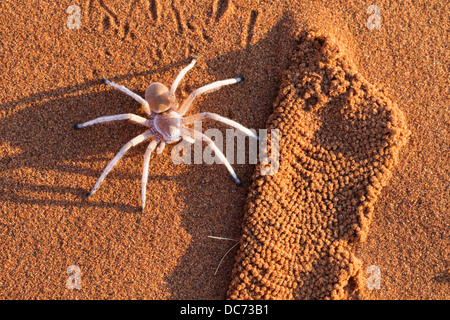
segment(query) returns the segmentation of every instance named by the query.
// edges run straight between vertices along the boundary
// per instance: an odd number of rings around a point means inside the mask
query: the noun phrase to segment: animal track
[[[160,15],[161,9],[161,7],[158,1],[154,0],[148,0],[147,5],[148,3],[148,8],[147,12],[149,12],[151,16],[151,19],[158,23]]]
[[[160,25],[162,20],[171,19],[177,28],[178,34],[191,33],[198,35],[203,40],[208,43],[212,42],[213,38],[207,28],[200,24],[196,24],[194,20],[190,20],[183,16],[182,7],[180,3],[172,1],[170,6],[165,4],[159,0],[132,0],[128,10],[119,10],[108,3],[108,0],[87,0],[88,19],[92,19],[95,12],[99,19],[98,28],[100,32],[104,32],[111,31],[123,40],[132,39],[136,38],[134,30],[137,23],[132,18],[136,18],[139,5],[146,19],[154,23],[152,25]],[[213,0],[211,10],[209,16],[209,25],[213,27],[228,18],[232,11],[234,5],[232,0]],[[244,31],[242,36],[241,43],[245,46],[250,44],[254,34],[254,30],[258,17],[258,10],[251,10],[246,23],[243,27]],[[163,6],[166,9],[162,11]]]
[[[141,3],[146,9],[147,15],[150,19],[155,21],[159,20],[160,7],[158,1],[152,0],[142,2],[142,0],[134,0],[131,2],[130,9],[124,14],[125,18],[121,18],[111,6],[106,3],[105,0],[88,0],[87,6],[88,16],[92,17],[94,10],[98,10],[100,13],[100,17],[101,21],[99,25],[99,30],[102,32],[109,30],[113,30],[115,34],[119,36],[122,40],[126,40],[129,37],[135,40],[135,34],[133,31],[133,24],[131,19],[137,9],[138,4]]]
[[[213,9],[212,16],[215,16],[215,21],[217,22],[229,11],[231,4],[231,0],[215,0],[213,3]]]
[[[251,10],[251,15],[250,13],[249,21],[247,25],[247,36],[245,45],[250,45],[254,32],[254,28],[257,20],[258,14],[258,12],[254,10]]]
[[[175,18],[175,21],[177,25],[178,31],[180,34],[184,33],[184,29],[185,29],[183,21],[184,21],[183,17],[182,17],[180,12],[176,7],[175,3],[172,2],[172,6],[173,14]]]
[[[108,16],[114,20],[116,26],[120,25],[119,24],[119,20],[116,14],[111,10],[108,7],[104,2],[103,0],[99,0],[100,5],[106,12]]]

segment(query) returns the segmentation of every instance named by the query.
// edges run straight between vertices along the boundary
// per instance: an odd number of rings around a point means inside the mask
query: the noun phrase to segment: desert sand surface
[[[449,99],[449,9],[446,1],[242,1],[87,0],[81,1],[1,1],[0,6],[0,243],[0,299],[223,299],[227,298],[338,299],[449,299],[450,272],[449,211],[450,206]],[[254,270],[260,263],[242,250],[248,238],[248,217],[257,217],[251,209],[259,206],[254,198],[270,189],[259,189],[255,164],[233,164],[244,185],[238,188],[222,164],[173,164],[170,147],[151,159],[146,211],[140,212],[140,183],[145,144],[137,145],[126,154],[91,198],[85,198],[110,160],[128,140],[143,132],[142,127],[121,121],[74,130],[72,125],[106,115],[133,113],[145,116],[138,102],[101,82],[103,76],[142,95],[149,84],[157,81],[169,86],[181,69],[197,54],[198,62],[178,86],[177,97],[182,102],[191,91],[210,82],[244,75],[246,81],[197,97],[188,114],[207,111],[230,118],[247,127],[257,129],[294,121],[277,107],[284,101],[293,106],[318,102],[303,96],[285,96],[281,89],[287,86],[287,73],[293,72],[293,86],[303,94],[301,81],[305,66],[292,57],[301,57],[299,34],[312,30],[340,48],[334,61],[346,74],[357,78],[375,93],[369,100],[383,107],[373,114],[377,117],[390,117],[393,104],[395,128],[385,134],[403,137],[387,166],[389,173],[376,191],[371,213],[364,217],[364,228],[347,234],[345,249],[351,254],[342,261],[353,268],[341,278],[325,259],[320,270],[306,266],[303,242],[293,240],[291,255],[278,271],[276,257],[265,256],[265,262],[275,261],[276,275],[291,277],[275,283],[239,281],[242,269]],[[301,113],[296,130],[286,131],[297,145],[311,146],[291,132],[314,131],[316,118]],[[274,180],[288,186],[277,190],[284,199],[289,199],[290,184],[302,181],[293,169]],[[302,223],[296,210],[284,207],[287,238],[296,232],[289,229]],[[71,290],[67,285],[69,266],[77,266],[81,273],[81,288]],[[367,287],[368,267],[376,266],[380,276],[380,288]],[[368,29],[371,4],[380,8],[380,28]],[[79,29],[67,22],[76,11],[72,5],[79,6]],[[281,153],[297,170],[304,162],[295,163],[286,147]],[[218,128],[225,133],[226,126],[208,120],[202,128]],[[321,108],[320,119],[336,121]],[[334,137],[331,124],[324,132],[324,138]],[[312,218],[305,230],[317,231]],[[218,240],[208,236],[226,237],[237,241]],[[364,145],[354,129],[352,137]],[[357,109],[366,111],[363,98]],[[264,231],[272,235],[276,224]],[[326,240],[320,245],[330,252]],[[298,64],[299,74],[291,71]],[[356,273],[358,281],[350,280]]]

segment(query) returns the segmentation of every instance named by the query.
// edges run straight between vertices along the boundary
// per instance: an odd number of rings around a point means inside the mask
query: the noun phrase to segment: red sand
[[[333,36],[367,81],[384,90],[403,112],[411,134],[408,144],[400,151],[398,163],[389,182],[378,197],[366,242],[354,248],[364,274],[368,266],[377,265],[381,271],[381,289],[363,291],[362,299],[449,299],[449,293],[449,140],[449,12],[445,2],[405,1],[398,4],[378,0],[382,18],[380,30],[369,30],[366,25],[368,6],[375,3],[363,1],[285,1],[278,3],[255,1],[187,1],[183,2],[88,0],[81,3],[81,30],[69,30],[66,25],[68,1],[53,3],[4,1],[0,3],[0,42],[1,46],[0,145],[0,298],[5,299],[178,299],[220,299],[226,297],[237,250],[232,250],[224,260],[216,276],[214,270],[232,243],[208,238],[210,235],[241,239],[245,203],[255,165],[233,165],[244,181],[244,188],[236,188],[222,165],[174,165],[170,158],[170,148],[152,160],[150,165],[148,210],[143,214],[139,212],[140,179],[144,144],[135,148],[121,160],[92,199],[84,198],[108,162],[124,143],[142,131],[135,125],[120,123],[101,125],[74,132],[71,124],[104,115],[132,112],[144,115],[135,101],[100,82],[102,75],[141,94],[154,80],[169,85],[181,68],[197,53],[201,58],[179,86],[178,97],[181,101],[195,88],[215,80],[245,74],[247,81],[204,96],[196,100],[191,112],[210,111],[232,118],[251,128],[264,128],[279,91],[283,72],[290,64],[290,53],[295,47],[294,32],[299,29],[314,29]],[[67,267],[77,264],[81,270],[81,290],[71,290],[66,287]],[[226,128],[209,120],[204,127]]]

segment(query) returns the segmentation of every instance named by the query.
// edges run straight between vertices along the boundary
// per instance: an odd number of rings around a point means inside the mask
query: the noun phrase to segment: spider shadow
[[[208,182],[208,188],[187,189],[177,196],[189,204],[183,214],[181,225],[192,238],[189,246],[173,271],[164,279],[171,294],[171,299],[225,299],[228,287],[235,256],[239,245],[232,248],[236,242],[209,238],[208,236],[219,236],[239,240],[242,234],[241,225],[244,213],[244,207],[252,174],[256,168],[248,163],[244,165],[232,165],[243,179],[245,185],[235,193],[232,189],[230,196],[224,195],[224,188],[216,181]],[[216,112],[235,120],[250,128],[265,128],[279,90],[282,73],[289,64],[290,51],[294,44],[294,37],[280,35],[292,34],[295,23],[290,14],[286,14],[262,39],[253,44],[246,45],[242,50],[226,53],[208,61],[208,65],[217,80],[231,74],[244,75],[246,79],[241,86],[233,88],[233,101],[229,100],[226,93],[215,95],[214,102],[196,104],[197,111],[207,111]],[[194,173],[190,179],[190,185],[201,185],[205,183]],[[197,212],[201,201],[212,203],[201,212]],[[230,105],[238,102],[243,103],[230,109]],[[216,128],[225,128],[215,123],[210,123]],[[217,214],[227,212],[227,217]],[[201,173],[199,167],[190,170],[197,170]],[[191,197],[195,191],[195,200]],[[223,91],[230,89],[224,87]],[[226,257],[221,261],[226,253]]]

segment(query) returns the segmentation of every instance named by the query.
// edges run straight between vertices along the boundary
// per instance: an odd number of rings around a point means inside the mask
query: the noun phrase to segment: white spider
[[[145,153],[142,178],[141,203],[141,209],[144,210],[145,206],[149,164],[151,153],[156,149],[157,155],[162,152],[166,144],[175,143],[182,138],[192,144],[197,140],[203,140],[209,144],[216,155],[227,168],[238,185],[242,184],[227,159],[210,138],[201,132],[185,126],[209,118],[224,123],[241,131],[245,134],[259,140],[253,132],[234,121],[213,113],[204,112],[187,117],[183,117],[197,95],[228,85],[242,82],[245,77],[241,77],[214,82],[193,91],[179,108],[175,95],[175,91],[180,81],[185,75],[196,63],[198,57],[194,57],[191,63],[180,71],[172,85],[170,90],[163,84],[156,82],[149,85],[145,92],[145,99],[125,87],[103,78],[103,82],[129,95],[141,104],[145,112],[151,119],[147,119],[131,113],[100,117],[85,123],[73,125],[76,130],[95,124],[120,120],[129,120],[150,129],[134,138],[124,145],[107,166],[93,188],[89,193],[88,197],[93,195],[107,175],[124,154],[132,147],[153,137]]]

